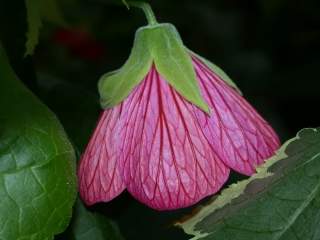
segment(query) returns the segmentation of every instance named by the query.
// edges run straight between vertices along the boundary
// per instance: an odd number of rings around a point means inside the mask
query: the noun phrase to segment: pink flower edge
[[[273,154],[278,148],[280,143],[276,134],[270,126],[255,110],[248,102],[196,57],[192,56],[193,62],[202,96],[209,105],[211,112],[210,116],[188,101],[166,82],[153,65],[146,77],[131,93],[122,103],[112,109],[104,110],[97,126],[81,159],[78,171],[80,194],[85,203],[89,205],[102,201],[109,201],[116,197],[126,188],[136,199],[152,208],[159,210],[168,210],[191,206],[207,196],[219,191],[228,178],[231,169],[246,175],[252,175],[255,171],[256,167]]]

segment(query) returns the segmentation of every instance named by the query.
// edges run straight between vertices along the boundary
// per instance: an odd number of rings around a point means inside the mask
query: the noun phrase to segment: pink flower
[[[176,209],[192,205],[207,196],[219,191],[228,178],[230,169],[246,175],[252,175],[258,165],[275,153],[279,146],[279,141],[277,135],[269,125],[239,93],[229,85],[201,59],[191,53],[192,62],[200,89],[201,95],[210,108],[210,115],[205,112],[178,93],[159,73],[153,63],[144,79],[136,86],[126,99],[119,104],[109,109],[103,111],[96,129],[82,157],[78,172],[81,198],[89,205],[102,201],[110,201],[126,189],[138,200],[152,208],[160,210]]]

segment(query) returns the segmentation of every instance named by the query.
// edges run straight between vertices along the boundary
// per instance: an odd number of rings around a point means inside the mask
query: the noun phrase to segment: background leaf
[[[130,7],[126,0],[122,0],[122,2],[129,10]]]
[[[72,223],[71,231],[72,233],[72,239],[79,240],[124,240],[120,233],[118,227],[110,220],[101,214],[87,210],[80,200],[78,200],[75,211],[74,220]]]
[[[41,96],[44,101],[59,117],[73,143],[77,153],[79,153],[83,150],[85,146],[97,119],[100,109],[97,97],[85,88],[75,83],[68,83],[62,79],[46,74],[38,73],[38,84],[41,91]],[[84,206],[79,198],[76,202],[73,213],[72,220],[68,228],[63,234],[56,236],[55,240],[121,240],[124,238],[121,235],[116,223],[109,218],[95,211],[91,211]]]
[[[265,165],[260,168],[257,174],[248,179],[233,185],[228,189],[224,190],[220,196],[210,204],[202,209],[195,215],[181,225],[187,233],[195,234],[194,239],[213,239],[217,240],[228,239],[252,239],[277,240],[294,239],[315,240],[320,238],[320,232],[318,231],[320,224],[320,128],[316,129],[305,129],[299,132],[296,138],[290,140],[281,148],[276,156],[267,161]]]
[[[40,29],[42,25],[41,12],[41,0],[25,0],[26,2],[27,17],[28,27],[27,38],[26,47],[26,51],[25,55],[32,55],[34,51],[35,47],[38,43]]]
[[[71,217],[72,207],[76,196],[75,157],[73,149],[66,136],[62,127],[54,114],[33,95],[16,77],[9,65],[3,50],[0,45],[0,217],[0,239],[8,240],[13,239],[18,240],[27,239],[40,240],[53,239],[53,235],[62,232],[67,226]]]
[[[44,1],[40,0],[25,0],[25,2],[27,13],[27,19],[28,27],[26,47],[26,51],[25,55],[32,55],[37,44],[39,40],[40,30],[42,26],[42,20],[45,19],[49,21],[58,25],[65,25],[65,22],[63,18],[57,3],[56,0],[48,0]]]

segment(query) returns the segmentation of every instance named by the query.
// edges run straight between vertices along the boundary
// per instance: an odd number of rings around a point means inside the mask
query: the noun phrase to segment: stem
[[[158,24],[158,23],[155,16],[153,11],[149,3],[143,2],[128,2],[129,5],[134,7],[141,8],[143,10],[146,17],[149,25],[154,25]]]

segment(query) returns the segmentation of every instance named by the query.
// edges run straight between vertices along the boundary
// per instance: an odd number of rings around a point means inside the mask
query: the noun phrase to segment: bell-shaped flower
[[[275,153],[279,146],[278,136],[270,126],[242,96],[236,86],[221,69],[186,48],[173,24],[157,24],[151,16],[150,24],[137,31],[131,55],[123,67],[116,71],[105,75],[99,80],[99,89],[103,111],[97,126],[81,159],[78,173],[81,198],[89,205],[102,201],[110,201],[126,189],[138,200],[154,209],[162,210],[175,209],[190,206],[207,196],[219,191],[228,178],[231,169],[245,175],[252,175],[258,165]]]

